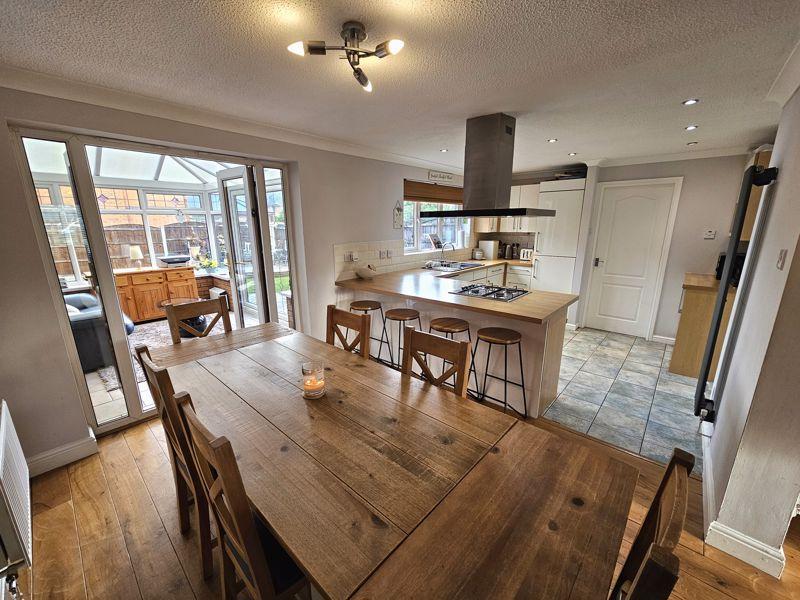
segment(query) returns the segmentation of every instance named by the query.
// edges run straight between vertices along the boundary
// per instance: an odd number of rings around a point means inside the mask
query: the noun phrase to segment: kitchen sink
[[[472,268],[475,268],[485,266],[480,263],[475,263],[452,261],[431,261],[424,267],[435,271],[448,272],[456,272]]]

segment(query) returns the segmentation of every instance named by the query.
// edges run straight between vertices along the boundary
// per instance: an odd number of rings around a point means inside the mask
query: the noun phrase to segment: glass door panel
[[[96,423],[101,426],[129,416],[109,323],[106,317],[106,301],[98,285],[95,267],[84,221],[84,209],[77,200],[65,142],[28,138],[24,138],[23,143],[34,184],[40,213],[59,283],[76,352],[85,381]]]
[[[284,191],[283,176],[283,170],[274,168],[264,168],[266,203],[268,211],[270,246],[272,265],[272,278],[273,288],[268,287],[270,294],[274,295],[277,312],[277,321],[291,328],[295,328],[294,309],[289,237],[289,221]]]
[[[260,247],[254,232],[258,231],[257,222],[254,211],[252,170],[245,167],[239,167],[218,172],[219,192],[223,200],[223,213],[226,224],[227,260],[231,278],[231,286],[233,294],[232,305],[238,327],[250,326],[264,321],[267,311],[264,301],[263,280],[259,259]]]

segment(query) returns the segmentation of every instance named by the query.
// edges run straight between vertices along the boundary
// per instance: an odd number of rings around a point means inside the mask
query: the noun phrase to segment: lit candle
[[[303,394],[305,398],[315,399],[325,395],[324,367],[319,363],[312,363],[303,363],[302,367],[303,379]]]

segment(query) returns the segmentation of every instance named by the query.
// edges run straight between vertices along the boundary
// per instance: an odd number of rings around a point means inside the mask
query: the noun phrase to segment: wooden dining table
[[[515,418],[277,324],[264,324],[227,333],[186,341],[177,346],[150,349],[155,362],[167,367],[176,390],[190,392],[199,417],[215,435],[226,436],[232,443],[251,504],[323,596],[330,598],[477,598],[606,599],[638,475],[633,467]],[[317,400],[303,399],[301,364],[312,360],[324,363],[327,395]]]

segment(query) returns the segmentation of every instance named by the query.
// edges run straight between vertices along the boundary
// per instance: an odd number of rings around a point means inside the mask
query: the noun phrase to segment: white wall
[[[800,336],[800,264],[798,242],[800,234],[800,91],[796,93],[783,110],[771,161],[781,172],[771,191],[771,208],[759,218],[765,218],[765,235],[757,258],[752,268],[752,281],[722,398],[718,399],[719,412],[710,444],[710,459],[715,503],[711,520],[762,544],[768,549],[780,549],[800,488],[800,370],[798,366],[798,340]],[[785,267],[779,271],[776,264],[780,249],[789,251]]]
[[[183,122],[18,91],[0,87],[0,117],[3,123],[18,123],[129,139],[288,162],[294,237],[297,241],[297,291],[304,301],[300,312],[305,331],[321,338],[324,332],[325,304],[335,301],[333,244],[352,241],[400,239],[402,231],[392,229],[392,209],[403,194],[403,178],[426,179],[426,169],[346,155]],[[7,284],[6,293],[0,295],[0,312],[3,324],[0,339],[0,396],[9,400],[26,455],[38,454],[88,436],[78,396],[78,385],[67,362],[65,342],[56,324],[56,306],[52,301],[29,213],[23,201],[23,185],[27,185],[12,155],[11,139],[5,134],[0,142],[0,207],[0,253],[4,258],[4,277]]]
[[[605,182],[670,177],[683,177],[681,195],[668,258],[662,294],[655,324],[655,335],[672,338],[676,335],[679,318],[679,309],[683,279],[686,272],[713,272],[719,253],[725,250],[732,217],[743,173],[748,157],[744,156],[723,157],[611,167],[600,167],[597,182]],[[703,234],[706,229],[717,229],[716,240],[703,240]]]

